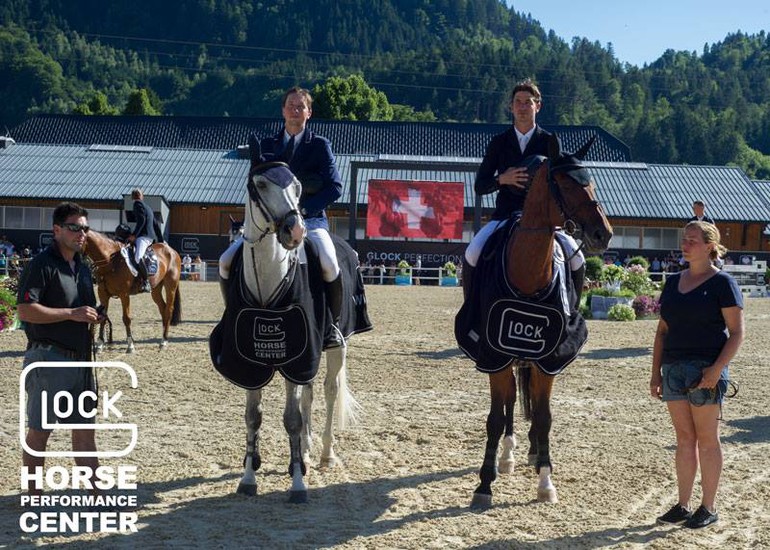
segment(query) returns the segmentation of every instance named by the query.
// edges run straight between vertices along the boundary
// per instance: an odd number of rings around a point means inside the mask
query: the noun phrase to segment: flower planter
[[[590,304],[591,314],[593,319],[608,319],[608,312],[611,307],[617,304],[623,304],[631,306],[633,299],[624,297],[609,297],[594,295],[592,295]]]
[[[458,286],[458,278],[455,276],[445,276],[440,278],[440,286]]]
[[[395,284],[398,285],[403,286],[407,286],[412,284],[412,278],[411,274],[407,275],[397,274],[395,277]]]

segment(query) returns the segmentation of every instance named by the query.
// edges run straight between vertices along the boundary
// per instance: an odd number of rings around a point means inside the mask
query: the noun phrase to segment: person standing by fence
[[[738,351],[744,337],[743,307],[742,294],[735,280],[728,274],[717,269],[712,261],[726,252],[715,224],[699,221],[687,223],[682,240],[682,255],[689,263],[689,268],[667,277],[660,299],[661,315],[654,341],[650,390],[652,396],[666,402],[675,430],[677,443],[675,457],[678,492],[678,501],[669,511],[657,518],[659,524],[683,524],[690,528],[701,528],[718,521],[715,502],[723,461],[719,432],[722,399],[728,386],[728,365]],[[699,464],[701,473],[702,503],[693,514],[689,506]]]

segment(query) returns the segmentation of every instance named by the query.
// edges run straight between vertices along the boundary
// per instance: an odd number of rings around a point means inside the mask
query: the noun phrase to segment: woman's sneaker
[[[656,522],[659,524],[671,524],[671,525],[684,523],[690,519],[693,514],[686,508],[677,503],[669,511],[657,518]]]
[[[718,514],[710,512],[705,506],[701,505],[684,524],[685,527],[693,529],[702,528],[714,523],[718,520]]]

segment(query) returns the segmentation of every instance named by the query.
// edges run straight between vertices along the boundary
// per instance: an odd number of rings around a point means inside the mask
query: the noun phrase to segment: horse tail
[[[182,320],[181,317],[181,297],[180,288],[178,287],[175,294],[174,301],[174,306],[170,323],[171,326],[176,326],[180,324]]]
[[[517,375],[521,410],[523,415],[526,420],[532,420],[531,410],[532,412],[530,388],[530,383],[532,368],[537,368],[533,365],[517,366]]]
[[[346,357],[345,348],[341,346],[340,351],[342,355],[342,365],[337,375],[338,392],[334,410],[335,420],[341,431],[355,425],[359,422],[359,419],[362,408],[353,395],[348,385],[347,380]],[[327,363],[329,359],[327,355]]]

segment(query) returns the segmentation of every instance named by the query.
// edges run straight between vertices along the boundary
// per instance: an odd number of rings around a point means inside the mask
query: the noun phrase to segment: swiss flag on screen
[[[368,208],[366,237],[394,237],[440,239],[462,239],[464,195],[464,185],[459,183],[389,180],[370,180],[368,190]]]

